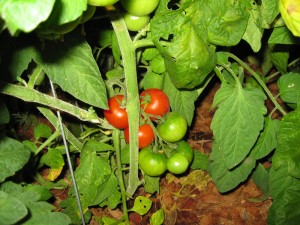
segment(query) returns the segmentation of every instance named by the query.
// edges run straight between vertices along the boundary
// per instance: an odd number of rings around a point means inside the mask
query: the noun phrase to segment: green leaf
[[[279,88],[279,90],[280,98],[285,102],[290,103],[294,103],[296,104],[300,102],[300,74],[298,73],[291,72],[286,74],[285,74],[278,79],[277,84]]]
[[[149,64],[151,68],[151,69],[154,73],[161,74],[165,72],[166,70],[165,64],[164,62],[164,58],[160,55],[158,55],[150,61]]]
[[[239,184],[247,179],[249,175],[255,167],[256,161],[250,156],[246,157],[241,163],[232,169],[228,169],[225,161],[222,155],[222,153],[219,147],[219,142],[218,144],[215,140],[213,144],[213,149],[211,155],[210,154],[211,163],[209,166],[209,170],[208,170],[214,181],[218,189],[218,191],[222,193],[227,192],[233,189],[239,185]]]
[[[44,186],[39,185],[35,184],[29,184],[25,186],[24,187],[24,191],[29,191],[34,192],[37,197],[38,195],[37,200],[40,201],[45,201],[49,200],[52,196],[51,192]]]
[[[160,189],[160,177],[155,177],[149,176],[145,174],[144,177],[145,182],[143,186],[144,186],[144,190],[148,193],[152,193],[151,194],[156,192],[158,193]]]
[[[108,151],[112,151],[114,150],[113,146],[105,143],[94,140],[90,140],[86,141],[83,147],[84,150],[91,151],[99,152]]]
[[[80,163],[78,167],[75,172],[75,176],[79,192],[81,197],[81,201],[83,210],[87,209],[87,207],[93,205],[95,200],[102,190],[103,188],[103,184],[110,178],[111,174],[111,169],[109,164],[103,159],[97,155],[96,151],[91,151],[87,149],[81,152],[81,156]],[[73,186],[70,191],[70,195],[74,197],[74,191]]]
[[[23,218],[27,215],[28,211],[25,205],[21,201],[14,197],[2,191],[0,191],[0,220],[1,225],[7,225],[14,224]]]
[[[153,225],[159,225],[163,224],[165,217],[164,211],[162,208],[158,210],[155,213],[154,212],[150,218],[150,224]]]
[[[30,149],[16,140],[8,137],[2,136],[0,136],[0,183],[2,182],[8,177],[13,175],[25,165],[28,161],[31,153]]]
[[[116,176],[112,173],[107,181],[102,184],[99,188],[98,192],[92,204],[93,205],[97,205],[101,203],[112,195],[118,188],[118,180]],[[119,203],[120,199],[119,197],[118,201],[119,199],[118,203]]]
[[[147,61],[151,61],[152,60],[159,55],[159,53],[157,49],[155,48],[147,48],[143,51],[142,55],[143,59]]]
[[[100,207],[104,207],[106,206],[111,209],[115,209],[121,202],[121,193],[118,189],[114,189],[111,195],[104,201],[100,204]]]
[[[284,164],[287,164],[288,170],[288,174],[297,178],[300,178],[300,163],[299,165],[300,157],[300,148],[299,150],[300,142],[300,110],[298,106],[295,111],[290,112],[282,118],[278,134],[278,146],[276,150],[272,160],[272,164],[276,170]]]
[[[35,139],[44,138],[48,138],[52,135],[52,131],[50,127],[48,125],[44,124],[37,124],[39,125],[35,126],[34,131],[34,135]]]
[[[260,159],[268,155],[271,151],[277,147],[277,134],[279,129],[280,123],[280,121],[276,119],[272,120],[269,116],[265,119],[265,123],[264,128],[253,148],[251,151],[251,156],[255,159]]]
[[[295,225],[299,223],[300,214],[299,210],[294,210],[300,208],[300,180],[288,175],[288,168],[287,164],[283,164],[277,171],[272,167],[270,171],[270,188],[271,194],[273,201],[272,205],[268,212],[268,224],[273,225],[284,225],[288,224]]]
[[[199,151],[194,151],[194,156],[191,166],[190,164],[190,168],[194,170],[198,169],[203,170],[207,170],[209,161],[208,158],[208,156],[204,154]]]
[[[0,101],[0,125],[2,124],[6,124],[8,123],[10,119],[10,115],[7,107],[5,103],[1,100]]]
[[[259,163],[253,172],[251,177],[256,186],[258,186],[262,192],[263,193],[263,197],[261,197],[261,200],[264,200],[268,198],[270,193],[269,186],[269,174],[268,172],[263,165]]]
[[[243,88],[238,82],[234,85],[223,83],[221,87],[217,92],[214,98],[213,107],[219,106],[218,107],[211,124],[215,139],[219,143],[219,148],[222,153],[222,158],[224,158],[226,167],[230,169],[234,167],[244,160],[244,159],[248,154],[256,141],[260,131],[263,127],[264,119],[264,115],[266,112],[266,108],[264,104],[266,97],[260,88]]]
[[[46,73],[52,81],[53,83],[57,84],[65,91],[69,93],[78,99],[83,101],[89,104],[100,108],[107,109],[107,101],[106,88],[101,76],[99,69],[95,60],[93,57],[92,51],[87,42],[80,38],[66,38],[64,42],[60,43],[49,42],[45,45],[45,49],[39,53],[43,54],[35,59],[35,61],[42,65]]]
[[[18,80],[16,79],[21,76],[24,70],[25,71],[28,67],[29,63],[31,62],[33,57],[36,53],[37,52],[33,45],[26,45],[25,41],[22,39],[18,39],[20,43],[14,43],[15,47],[15,48],[12,54],[8,67],[8,69],[11,75],[12,75],[9,80],[13,82]],[[25,45],[21,46],[19,46],[23,43]]]
[[[67,225],[71,222],[68,216],[60,212],[53,212],[56,207],[44,201],[39,201],[45,197],[41,192],[34,188],[30,187],[24,187],[21,185],[10,182],[10,185],[5,185],[3,189],[1,186],[1,190],[6,189],[10,190],[10,195],[25,204],[27,208],[30,213],[23,221],[22,219],[22,224],[27,225],[34,225],[38,224],[49,225]]]
[[[75,197],[68,197],[60,202],[59,205],[62,209],[63,207],[63,213],[68,216],[71,220],[71,224],[77,225],[81,225],[82,223],[82,219],[79,213],[78,208],[78,203]],[[91,216],[91,212],[90,210],[86,210],[85,212],[84,210],[84,219],[87,224],[89,220],[90,221]]]
[[[248,19],[248,24],[245,33],[244,33],[242,38],[249,43],[251,47],[254,52],[258,52],[260,50],[261,46],[261,41],[263,34],[262,24],[262,20],[258,5],[257,5],[254,0],[253,3],[251,7],[249,21]]]
[[[147,72],[144,77],[143,82],[143,86],[145,90],[148,89],[153,88],[157,88],[162,89],[163,77],[163,75],[157,74],[153,72]]]
[[[273,64],[276,68],[281,74],[285,74],[287,73],[288,65],[289,54],[289,50],[288,46],[284,45],[270,45],[271,50],[270,54],[271,60]]]
[[[52,11],[51,14],[45,23],[42,24],[42,28],[51,26],[50,27],[58,25],[62,25],[73,21],[79,18],[82,14],[87,8],[87,0],[75,0],[71,1],[67,0],[56,0]]]
[[[158,50],[164,59],[166,69],[174,85],[178,88],[186,88],[191,89],[201,84],[205,79],[208,74],[212,71],[216,64],[215,47],[207,44],[205,41],[205,36],[200,35],[197,31],[196,27],[192,20],[197,15],[191,14],[191,15],[183,13],[187,4],[185,5],[175,11],[171,10],[165,11],[164,9],[162,13],[156,13],[151,22],[151,36]],[[168,44],[165,45],[166,40],[168,40]]]
[[[34,30],[40,23],[46,20],[49,16],[54,6],[55,0],[47,0],[43,1],[35,0],[10,0],[8,1],[2,1],[0,9],[0,14],[2,18],[6,23],[9,30],[12,35],[16,35],[19,30],[26,32],[30,32]]]
[[[189,126],[191,125],[194,114],[194,110],[195,108],[194,103],[197,99],[199,95],[196,89],[192,91],[190,90],[180,90],[175,87],[171,81],[168,75],[166,75],[164,81],[163,88],[164,92],[168,95],[170,101],[170,105],[172,109],[172,111],[180,113],[186,120]]]
[[[121,58],[121,52],[117,38],[117,37],[114,31],[111,36],[112,46],[112,50],[113,56],[115,60],[118,65],[122,65]]]
[[[50,170],[48,175],[48,179],[51,181],[53,181],[60,175],[63,168],[65,164],[64,159],[60,150],[56,149],[48,148],[48,149],[47,153],[44,154],[40,160],[40,164],[44,164],[50,167]]]
[[[271,26],[274,20],[278,14],[279,12],[278,5],[278,1],[270,0],[262,0],[260,9],[262,18],[262,27],[265,28],[271,28]]]
[[[294,36],[291,32],[287,27],[283,26],[284,27],[280,27],[274,28],[272,33],[268,41],[269,44],[287,44],[291,45],[294,44],[298,44],[300,43],[300,39]]]
[[[237,45],[240,41],[246,29],[250,13],[249,9],[251,6],[249,0],[236,1],[228,0],[213,0],[209,1],[194,1],[193,6],[186,10],[187,11],[190,9],[191,14],[186,13],[195,20],[195,23],[198,28],[203,29],[201,32],[206,33],[209,42],[216,45],[227,46],[232,46]]]
[[[135,199],[134,204],[132,208],[130,210],[135,212],[139,214],[140,215],[145,215],[150,209],[152,205],[152,201],[150,199],[143,196],[137,196]]]

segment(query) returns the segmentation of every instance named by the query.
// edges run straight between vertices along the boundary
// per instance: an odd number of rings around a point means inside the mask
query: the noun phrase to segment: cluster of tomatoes
[[[149,22],[150,20],[150,15],[157,7],[159,3],[159,0],[143,0],[145,1],[137,0],[120,0],[120,2],[122,6],[125,10],[126,11],[123,16],[125,22],[128,30],[131,31],[138,31],[145,27]]]
[[[140,152],[139,153],[139,165],[141,170],[146,174],[150,176],[160,176],[167,170],[174,174],[180,174],[185,172],[188,168],[193,159],[193,150],[187,142],[182,140],[187,131],[187,124],[185,119],[178,113],[174,112],[170,112],[170,104],[168,96],[160,89],[153,88],[145,90],[140,93],[141,116],[143,124],[139,125],[138,138]],[[109,109],[104,111],[104,116],[109,123],[116,128],[124,130],[124,137],[126,142],[129,143],[129,127],[124,95],[116,95],[108,100]],[[159,148],[152,146],[156,136],[157,135],[159,142]],[[157,147],[157,142],[153,145]]]
[[[88,0],[88,4],[92,6],[98,6],[102,7],[105,6],[109,6],[119,2],[124,10],[123,17],[126,24],[128,30],[134,32],[139,31],[143,28],[149,23],[150,19],[150,14],[156,9],[158,5],[160,0]]]

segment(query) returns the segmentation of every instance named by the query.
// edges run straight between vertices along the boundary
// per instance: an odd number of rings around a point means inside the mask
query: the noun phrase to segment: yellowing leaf
[[[62,165],[60,168],[56,169],[50,169],[50,172],[47,177],[49,179],[47,180],[53,181],[60,175],[63,168]]]

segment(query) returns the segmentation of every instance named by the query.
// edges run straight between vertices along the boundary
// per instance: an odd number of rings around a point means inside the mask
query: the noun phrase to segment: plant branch
[[[287,114],[283,108],[281,106],[276,100],[275,98],[270,91],[264,82],[255,71],[254,71],[245,63],[232,53],[226,52],[226,54],[237,62],[249,72],[257,81],[262,87],[272,102],[275,106],[281,113],[282,115],[286,115]]]
[[[125,23],[122,16],[118,14],[109,14],[110,19],[114,30],[116,34],[122,56],[122,60],[124,68],[125,80],[126,87],[127,103],[126,107],[128,115],[129,124],[130,142],[130,162],[129,179],[127,188],[127,192],[132,196],[140,184],[138,174],[138,138],[139,116],[140,105],[139,98],[137,78],[136,63],[135,50],[134,45],[129,34]]]
[[[127,224],[129,225],[129,221],[127,205],[127,199],[125,187],[124,183],[122,167],[121,161],[121,157],[120,138],[120,130],[116,129],[114,129],[112,135],[113,135],[113,139],[114,147],[116,154],[117,168],[116,173],[117,171],[117,177],[118,179],[121,192],[122,203],[123,207],[123,211],[124,215],[123,216],[126,223]]]
[[[72,115],[83,121],[87,121],[99,124],[103,124],[103,120],[99,118],[95,112],[92,112],[84,110],[67,102],[60,100],[48,95],[35,90],[31,88],[12,84],[0,81],[0,93],[1,93],[12,96],[23,100],[27,102],[32,102],[40,104],[46,106],[54,108]]]

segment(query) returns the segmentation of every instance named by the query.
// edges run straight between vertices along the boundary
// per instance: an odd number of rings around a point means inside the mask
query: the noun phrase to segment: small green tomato
[[[134,32],[139,31],[143,28],[149,23],[150,17],[149,15],[141,16],[136,16],[132,15],[129,13],[124,13],[124,17],[123,17],[126,24],[128,30]]]

